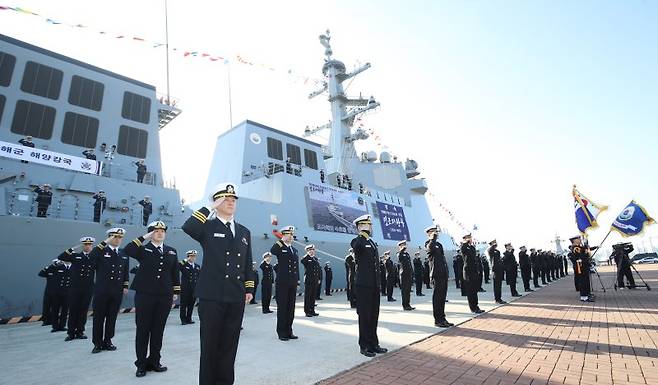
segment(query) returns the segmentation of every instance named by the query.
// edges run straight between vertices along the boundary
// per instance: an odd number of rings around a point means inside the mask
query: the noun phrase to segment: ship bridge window
[[[102,83],[79,76],[75,75],[72,78],[68,101],[71,104],[96,111],[100,111],[102,105],[104,86]]]
[[[288,143],[286,145],[287,159],[293,164],[301,165],[301,157],[300,148],[299,146]]]
[[[16,60],[15,56],[0,51],[0,86],[8,87],[10,85],[11,79],[15,65]]]
[[[317,154],[315,151],[304,149],[305,166],[310,168],[316,170],[318,169]]]
[[[29,135],[41,139],[51,139],[56,112],[55,108],[23,100],[19,100],[16,105],[11,130],[13,133],[25,136]]]
[[[119,137],[117,145],[117,152],[120,154],[140,158],[145,158],[147,150],[148,132],[145,130],[135,128],[123,125],[120,125]]]
[[[275,159],[282,160],[283,160],[283,153],[282,142],[276,139],[269,137],[267,139],[267,147],[268,157]]]
[[[96,147],[97,136],[99,125],[99,120],[95,118],[71,112],[66,112],[64,124],[61,139],[63,143],[79,146],[87,148],[92,148]]]
[[[55,68],[34,62],[28,61],[25,68],[21,86],[21,90],[28,93],[56,100],[59,98],[63,75],[62,71]]]
[[[5,104],[6,100],[6,98],[5,96],[0,94],[0,123],[2,122],[2,118]]]
[[[122,112],[122,117],[127,119],[146,124],[149,123],[151,103],[151,99],[149,98],[126,91],[124,94]]]

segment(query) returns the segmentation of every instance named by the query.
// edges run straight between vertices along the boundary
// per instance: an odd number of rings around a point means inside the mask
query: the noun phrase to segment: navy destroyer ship
[[[179,190],[163,181],[159,131],[181,113],[180,105],[168,96],[159,96],[153,86],[47,50],[8,36],[0,35],[0,230],[0,318],[6,321],[13,317],[36,318],[40,314],[44,280],[36,275],[41,268],[85,234],[104,240],[105,229],[116,226],[125,227],[129,238],[144,234],[142,199],[148,195],[154,204],[150,220],[163,220],[169,227],[167,243],[182,251],[199,246],[179,228],[192,211],[181,200]],[[319,38],[324,48],[323,87],[310,94],[310,98],[326,96],[330,105],[331,119],[327,124],[306,130],[303,137],[248,120],[219,135],[205,187],[207,197],[218,182],[233,182],[240,196],[236,220],[250,228],[255,261],[276,242],[276,229],[286,224],[297,227],[296,242],[300,245],[315,243],[321,261],[334,267],[334,288],[345,287],[344,260],[350,241],[356,232],[351,220],[366,213],[373,215],[373,237],[383,250],[395,250],[398,240],[407,240],[412,249],[420,249],[425,240],[424,228],[435,223],[426,196],[429,187],[412,159],[401,163],[389,153],[369,151],[358,153],[354,143],[368,139],[368,133],[354,126],[358,116],[381,106],[374,98],[350,97],[345,94],[342,84],[371,68],[368,63],[349,72],[344,63],[334,58],[328,31]],[[50,184],[53,195],[45,217],[38,216],[35,188]],[[107,204],[98,221],[94,222],[93,195],[102,190],[107,194]],[[450,235],[444,232],[440,239],[451,258],[456,245]],[[142,183],[138,183],[135,163],[142,158],[148,167]],[[308,139],[324,129],[329,132],[329,143],[318,143]],[[31,135],[35,147],[26,147],[18,142]],[[89,159],[82,153],[94,148],[97,160]],[[193,209],[209,204],[207,200],[190,205]],[[123,307],[131,307],[130,295],[124,301]]]

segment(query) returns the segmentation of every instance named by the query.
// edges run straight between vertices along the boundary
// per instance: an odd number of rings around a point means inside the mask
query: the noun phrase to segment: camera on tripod
[[[627,255],[631,253],[634,249],[632,243],[628,242],[623,242],[625,243],[620,243],[613,245],[613,250],[616,252],[620,252],[620,251]]]

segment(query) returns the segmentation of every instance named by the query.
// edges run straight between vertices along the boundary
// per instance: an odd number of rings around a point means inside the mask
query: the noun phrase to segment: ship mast
[[[376,108],[380,105],[372,96],[368,99],[360,97],[356,98],[349,98],[345,95],[342,83],[347,80],[353,78],[371,67],[369,62],[347,74],[345,63],[332,58],[333,52],[330,45],[330,33],[328,29],[325,34],[319,36],[320,43],[325,47],[325,61],[322,71],[326,79],[322,88],[310,94],[309,99],[328,91],[332,118],[330,123],[312,129],[306,128],[305,137],[324,129],[330,129],[329,142],[324,155],[326,162],[327,174],[330,178],[334,174],[349,175],[349,159],[356,158],[356,151],[354,147],[354,141],[368,139],[368,134],[360,128],[353,133],[352,128],[356,117],[368,111]]]

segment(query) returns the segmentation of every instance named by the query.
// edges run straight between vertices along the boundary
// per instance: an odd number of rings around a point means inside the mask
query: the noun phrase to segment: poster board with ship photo
[[[331,186],[309,183],[306,188],[307,196],[307,205],[311,223],[315,231],[320,231],[350,234],[356,234],[357,230],[352,221],[360,216],[368,213],[366,202],[357,193]]]

